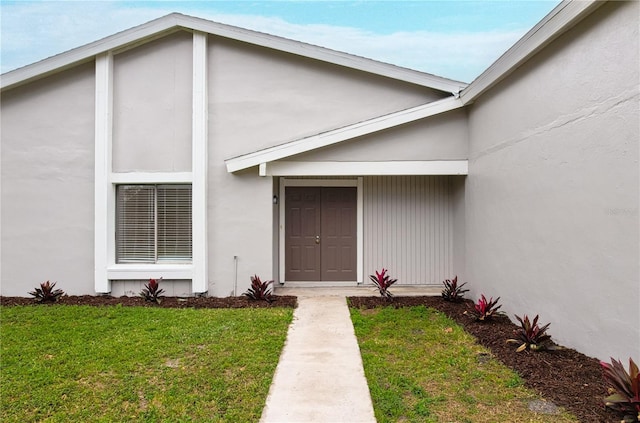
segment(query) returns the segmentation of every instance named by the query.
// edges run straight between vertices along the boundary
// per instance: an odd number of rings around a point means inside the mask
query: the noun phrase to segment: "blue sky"
[[[9,71],[80,46],[173,12],[179,12],[330,48],[450,78],[469,82],[476,77],[560,2],[556,0],[480,1],[390,1],[97,1],[0,1],[1,27],[1,73]]]

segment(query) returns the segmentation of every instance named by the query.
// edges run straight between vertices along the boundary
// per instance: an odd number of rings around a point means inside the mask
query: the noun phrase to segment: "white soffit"
[[[94,59],[97,54],[112,51],[116,54],[127,49],[150,41],[180,30],[199,31],[256,45],[302,56],[411,83],[446,92],[456,94],[468,84],[445,78],[333,50],[280,37],[176,13],[168,15],[83,46],[6,73],[0,79],[0,89],[16,86]]]
[[[460,97],[465,105],[472,102],[482,94],[506,77],[520,65],[596,9],[606,2],[599,0],[565,0],[555,8],[528,32],[467,87],[461,91]]]
[[[331,145],[347,140],[373,133],[463,107],[463,103],[458,98],[451,97],[411,108],[319,134],[230,159],[224,161],[228,172],[234,172],[252,167],[263,163],[270,162]]]
[[[359,176],[388,175],[468,175],[468,160],[435,160],[433,161],[383,161],[361,162],[309,162],[279,161],[260,164],[259,171],[260,176],[350,176],[355,175]]]

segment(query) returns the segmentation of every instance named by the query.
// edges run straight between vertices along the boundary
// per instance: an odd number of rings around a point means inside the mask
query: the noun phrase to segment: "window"
[[[116,195],[116,263],[127,263],[192,262],[192,208],[191,204],[192,192],[190,185],[118,185]]]

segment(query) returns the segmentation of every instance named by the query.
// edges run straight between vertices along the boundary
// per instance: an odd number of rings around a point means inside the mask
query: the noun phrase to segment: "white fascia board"
[[[458,98],[451,97],[379,117],[291,142],[226,160],[227,171],[231,173],[265,163],[270,162],[331,145],[347,140],[377,132],[463,107],[463,103]]]
[[[133,43],[138,43],[142,40],[149,41],[181,29],[177,25],[176,15],[172,14],[115,34],[88,44],[3,74],[0,78],[0,89],[15,87],[34,79],[42,78],[53,73],[59,72],[81,63],[93,60],[96,55],[111,51],[120,52],[119,49],[124,49]]]
[[[508,50],[466,88],[461,91],[460,97],[465,105],[471,103],[483,93],[505,78],[519,66],[563,33],[606,2],[599,0],[583,0],[579,1],[565,0],[555,8]]]
[[[191,29],[260,46],[335,64],[350,68],[388,77],[450,93],[456,94],[468,85],[467,83],[413,70],[318,46],[267,34],[184,15],[177,15],[179,25]]]
[[[260,166],[260,176],[266,176],[371,176],[394,175],[468,175],[468,160],[434,160],[432,161],[386,161],[364,162],[302,162],[286,161],[266,163]]]
[[[136,46],[180,30],[198,31],[327,62],[419,85],[446,92],[457,94],[469,84],[461,82],[333,50],[280,37],[184,15],[178,13],[174,13],[77,48],[9,72],[0,76],[0,90],[20,85],[33,79],[37,79],[81,63],[93,60],[94,56],[109,51],[116,54]]]

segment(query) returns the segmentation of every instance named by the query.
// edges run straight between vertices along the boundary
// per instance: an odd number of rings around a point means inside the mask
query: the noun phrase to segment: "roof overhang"
[[[510,74],[522,64],[550,43],[606,2],[599,0],[565,0],[556,7],[498,59],[466,88],[461,91],[460,98],[465,105],[470,103]]]
[[[6,73],[0,77],[0,89],[4,90],[69,68],[76,65],[93,60],[96,55],[110,51],[115,54],[164,36],[172,32],[183,30],[202,32],[330,63],[391,78],[449,93],[458,94],[468,84],[449,79],[329,49],[271,35],[177,13],[173,13],[83,46]]]
[[[458,98],[450,97],[441,100],[386,115],[312,136],[233,158],[225,161],[228,172],[235,172],[265,163],[271,162],[342,142],[348,140],[367,135],[401,125],[443,113],[463,107],[463,103]]]
[[[259,168],[259,176],[362,176],[411,175],[468,175],[468,160],[427,160],[425,161],[380,161],[358,162],[329,162],[325,161],[319,162],[278,161],[269,163],[260,163]]]

